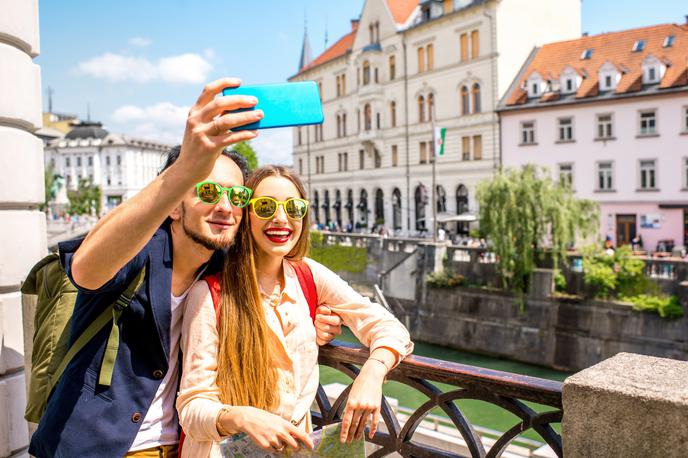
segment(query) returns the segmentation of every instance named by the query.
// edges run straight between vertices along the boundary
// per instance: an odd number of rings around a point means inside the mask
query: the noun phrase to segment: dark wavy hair
[[[241,171],[244,182],[246,181],[250,173],[247,160],[238,152],[228,147],[223,150],[221,154],[229,158],[238,166]],[[181,145],[175,145],[168,150],[165,154],[165,162],[160,169],[158,174],[160,174],[176,162],[180,155],[181,151]]]

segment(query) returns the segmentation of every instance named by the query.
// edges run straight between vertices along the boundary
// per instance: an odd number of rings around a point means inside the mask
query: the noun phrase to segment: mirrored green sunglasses
[[[253,191],[245,186],[237,185],[230,187],[224,187],[217,183],[210,181],[204,181],[196,184],[196,196],[203,202],[209,204],[215,204],[219,202],[224,192],[227,192],[228,199],[231,205],[240,208],[246,207],[251,197]]]

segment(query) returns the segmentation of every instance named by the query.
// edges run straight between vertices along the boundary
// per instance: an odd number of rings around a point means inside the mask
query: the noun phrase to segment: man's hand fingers
[[[332,313],[330,308],[324,305],[323,305],[316,307],[316,315],[329,315]]]
[[[238,78],[230,77],[226,77],[214,81],[206,85],[197,100],[194,108],[198,110],[202,108],[214,99],[217,94],[221,92],[221,90],[227,87],[239,87],[242,81]]]
[[[338,315],[334,314],[330,315],[316,315],[316,322],[322,323],[325,324],[332,326],[339,327],[341,324],[341,319]]]
[[[223,148],[230,145],[250,140],[254,138],[258,135],[257,131],[253,130],[244,130],[246,131],[231,132],[219,137],[213,137],[216,139],[215,143],[219,146]]]
[[[236,113],[231,113],[217,117],[212,121],[207,124],[207,131],[209,136],[216,136],[221,135],[234,128],[255,122],[263,118],[264,115],[262,110],[254,110],[256,111],[251,111]]]
[[[224,96],[218,97],[204,106],[199,114],[200,119],[204,122],[211,122],[217,115],[221,115],[227,111],[232,111],[244,108],[252,108],[259,102],[254,96],[234,95],[231,96]]]

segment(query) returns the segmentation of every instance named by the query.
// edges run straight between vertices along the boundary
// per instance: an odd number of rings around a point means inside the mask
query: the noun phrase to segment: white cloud
[[[152,40],[144,37],[133,37],[129,39],[129,44],[136,47],[145,47],[149,46],[152,42]]]
[[[291,165],[293,161],[292,158],[292,128],[278,128],[276,129],[264,129],[258,131],[258,135],[251,143],[258,156],[260,165],[271,164],[284,164]]]
[[[134,137],[159,141],[170,144],[180,143],[182,138],[189,107],[183,106],[177,106],[169,102],[162,102],[157,104],[143,107],[132,105],[127,105],[117,108],[111,116],[112,122],[117,125],[117,130],[127,135]]]
[[[135,57],[111,53],[106,53],[86,61],[79,63],[76,68],[76,73],[92,76],[96,78],[117,82],[128,81],[143,83],[159,80],[170,83],[202,83],[206,81],[209,73],[214,68],[206,59],[197,54],[189,53],[161,58],[156,63],[142,57]]]

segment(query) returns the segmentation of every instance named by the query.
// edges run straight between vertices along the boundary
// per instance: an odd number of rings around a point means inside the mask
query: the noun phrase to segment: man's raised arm
[[[232,144],[251,139],[258,134],[254,131],[231,132],[230,129],[257,121],[263,116],[260,110],[221,115],[224,111],[254,107],[257,102],[256,98],[244,96],[226,96],[216,97],[224,88],[240,86],[240,80],[233,78],[223,78],[207,85],[190,111],[187,120],[179,159],[135,196],[124,202],[99,221],[89,233],[75,254],[72,263],[72,277],[78,286],[95,291],[107,282],[143,248],[169,214],[196,183],[206,178],[211,172],[217,159],[224,148]]]

